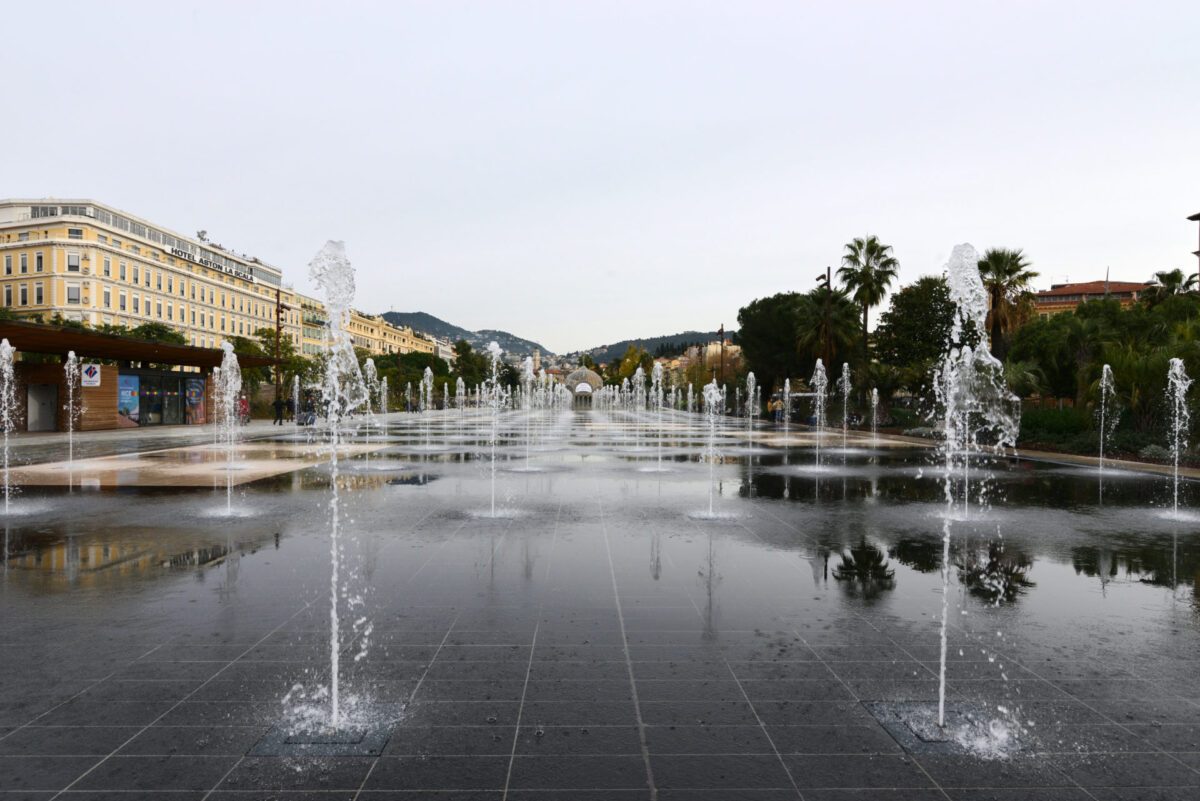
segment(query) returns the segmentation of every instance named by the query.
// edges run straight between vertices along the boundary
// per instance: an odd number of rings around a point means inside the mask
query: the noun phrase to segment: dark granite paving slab
[[[797,785],[802,791],[808,788],[843,789],[892,788],[915,789],[934,787],[934,783],[917,762],[910,757],[893,755],[784,755],[783,760],[788,767]]]
[[[458,791],[503,790],[507,780],[510,757],[487,757],[431,756],[427,757],[385,756],[377,760],[362,789],[376,791],[424,790],[453,791],[457,795]]]
[[[511,789],[580,790],[617,789],[641,789],[647,787],[647,774],[643,756],[601,756],[572,754],[547,756],[541,755],[519,756],[514,759],[508,784]]]
[[[357,790],[372,767],[374,759],[358,757],[321,757],[307,756],[301,759],[282,758],[246,757],[234,763],[219,785],[214,782],[212,786],[221,791],[284,792],[318,791],[339,793]]]
[[[516,730],[514,726],[489,725],[481,726],[423,726],[399,725],[394,728],[390,739],[383,752],[383,756],[506,756],[512,754],[512,745]]]
[[[699,756],[655,755],[651,754],[651,762],[656,784],[659,788],[677,790],[698,788],[765,789],[791,789],[794,785],[779,758],[773,755],[707,755]]]
[[[103,760],[73,785],[72,789],[89,790],[160,791],[169,790],[211,790],[231,768],[238,763],[239,757],[219,756],[113,756]]]
[[[243,756],[266,733],[262,725],[234,726],[213,726],[209,725],[177,726],[159,724],[138,730],[135,736],[121,747],[117,754],[124,756],[142,755],[149,756],[187,755],[196,756]]]
[[[1086,788],[1097,787],[1131,787],[1149,784],[1165,787],[1189,787],[1200,788],[1200,773],[1167,753],[1122,753],[1118,754],[1077,755],[1060,755],[1049,757],[1049,761],[1076,783]]]
[[[0,755],[13,756],[107,756],[143,729],[138,726],[27,726],[6,736],[0,735]]]
[[[6,793],[17,793],[29,791],[53,791],[62,790],[82,775],[99,761],[94,757],[84,756],[53,756],[33,755],[31,756],[0,756],[0,791]]]
[[[649,726],[646,730],[647,748],[652,755],[750,754],[769,755],[773,753],[772,741],[760,726],[731,725],[727,726]]]

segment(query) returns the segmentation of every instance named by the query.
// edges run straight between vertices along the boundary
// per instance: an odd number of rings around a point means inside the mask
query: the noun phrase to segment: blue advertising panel
[[[206,422],[205,393],[205,380],[201,378],[190,378],[185,380],[185,399],[184,424],[201,424]]]
[[[140,380],[138,376],[121,375],[118,379],[118,423],[120,427],[135,427],[139,425],[139,398]]]

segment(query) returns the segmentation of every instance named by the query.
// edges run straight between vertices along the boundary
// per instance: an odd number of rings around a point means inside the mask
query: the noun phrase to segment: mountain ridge
[[[485,350],[491,341],[497,341],[506,356],[520,358],[533,355],[535,349],[547,356],[554,356],[554,353],[535,341],[525,339],[505,331],[493,329],[483,329],[472,331],[453,324],[426,312],[401,312],[389,311],[382,314],[383,318],[393,325],[411,328],[416,331],[454,342],[465,339],[476,351]]]

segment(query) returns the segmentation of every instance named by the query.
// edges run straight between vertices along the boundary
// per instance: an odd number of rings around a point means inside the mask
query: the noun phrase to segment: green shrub
[[[1020,436],[1022,440],[1034,442],[1065,442],[1091,429],[1091,419],[1086,411],[1070,408],[1058,409],[1032,410],[1022,414]]]
[[[892,427],[902,429],[912,428],[925,425],[925,421],[921,419],[920,414],[915,410],[894,406],[887,409],[892,421]]]

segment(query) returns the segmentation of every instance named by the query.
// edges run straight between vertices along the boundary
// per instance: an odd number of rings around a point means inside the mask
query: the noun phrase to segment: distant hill
[[[588,353],[596,363],[605,363],[622,357],[630,345],[640,346],[654,356],[662,345],[669,351],[681,352],[684,347],[694,344],[706,344],[719,338],[719,331],[699,332],[692,330],[676,334],[623,340],[619,342],[593,348],[567,355],[578,358],[583,352]],[[725,334],[728,339],[735,332],[727,330]]]
[[[543,356],[554,356],[552,352],[536,342],[524,339],[504,331],[485,329],[477,331],[470,331],[424,312],[389,312],[382,315],[385,320],[394,325],[411,328],[415,331],[424,333],[453,342],[464,339],[477,351],[484,350],[491,341],[496,341],[504,352],[505,360],[510,362],[522,359],[527,356],[532,356],[535,349],[540,350]]]

